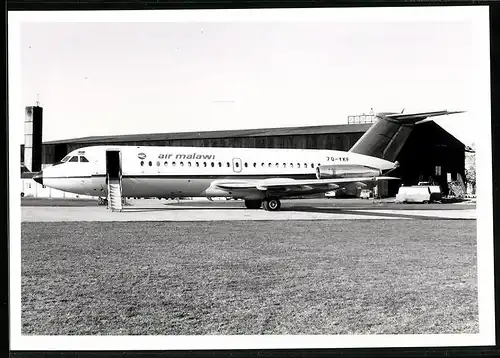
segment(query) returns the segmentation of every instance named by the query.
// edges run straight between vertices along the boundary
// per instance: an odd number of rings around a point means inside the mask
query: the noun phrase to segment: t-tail
[[[428,118],[432,117],[460,113],[465,111],[454,111],[452,112],[444,110],[445,111],[426,112],[409,114],[397,113],[380,113],[376,114],[377,120],[352,147],[349,152],[371,156],[394,162],[396,158],[409,136],[415,125],[428,121]]]

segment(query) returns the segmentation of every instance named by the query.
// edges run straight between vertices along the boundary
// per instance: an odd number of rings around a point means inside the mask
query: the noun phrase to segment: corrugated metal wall
[[[114,142],[109,144],[140,146],[178,146],[209,147],[261,148],[320,149],[348,150],[362,135],[362,133],[350,133],[342,134],[332,133],[330,134],[290,135],[261,137],[245,137],[198,139],[176,140],[154,141]],[[69,144],[50,144],[44,145],[43,164],[51,164],[63,158],[69,152],[86,146],[101,145],[104,143],[73,143]]]

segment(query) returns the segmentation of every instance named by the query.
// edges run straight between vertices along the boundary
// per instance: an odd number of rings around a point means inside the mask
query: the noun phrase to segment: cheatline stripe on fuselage
[[[179,175],[159,174],[156,175],[122,175],[122,179],[158,178],[165,179],[254,179],[277,178],[306,179],[316,179],[316,174],[275,174],[277,175],[269,174],[247,175]],[[96,174],[98,175],[84,176],[71,176],[43,177],[43,179],[79,179],[104,178],[107,176],[103,174]]]

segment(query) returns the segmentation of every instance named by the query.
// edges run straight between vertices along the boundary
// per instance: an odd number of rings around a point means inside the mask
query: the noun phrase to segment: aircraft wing
[[[306,190],[323,190],[327,191],[335,189],[345,184],[370,182],[382,180],[400,179],[393,177],[387,177],[381,176],[379,177],[337,178],[331,179],[317,179],[299,180],[288,178],[275,178],[247,181],[224,181],[213,183],[213,185],[225,190],[235,190],[256,189],[261,191],[274,190],[283,191]]]
[[[243,189],[256,189],[257,182],[259,182],[259,180],[249,180],[245,181],[239,180],[230,180],[226,181],[218,181],[211,184],[222,189],[232,190]]]

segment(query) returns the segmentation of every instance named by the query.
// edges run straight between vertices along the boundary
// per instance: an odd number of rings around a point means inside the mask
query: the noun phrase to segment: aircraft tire
[[[281,206],[281,203],[279,199],[274,197],[269,197],[271,198],[267,198],[263,203],[264,209],[267,211],[279,211]]]
[[[261,207],[262,203],[262,201],[260,200],[245,200],[245,204],[246,208],[251,209],[259,209]]]

